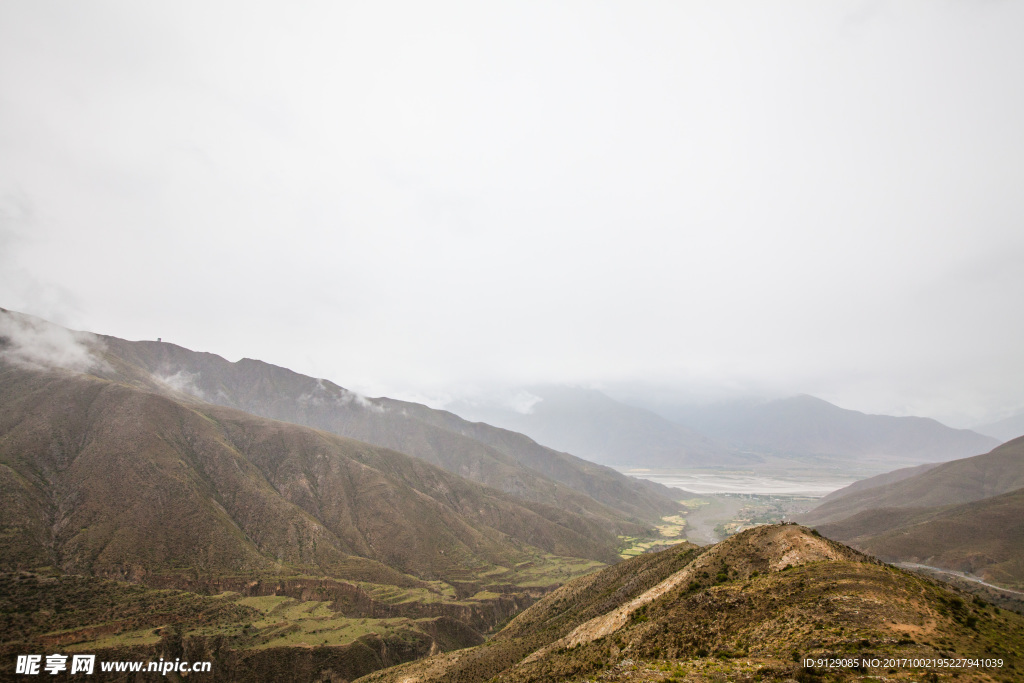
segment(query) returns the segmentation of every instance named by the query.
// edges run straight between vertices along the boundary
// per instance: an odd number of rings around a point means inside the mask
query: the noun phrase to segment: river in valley
[[[747,472],[717,472],[680,470],[619,469],[624,474],[653,481],[699,495],[737,494],[772,496],[820,497],[853,483],[857,479],[840,476],[770,476]]]

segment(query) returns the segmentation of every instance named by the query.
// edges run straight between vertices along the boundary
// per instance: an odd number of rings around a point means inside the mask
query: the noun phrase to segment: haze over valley
[[[6,653],[54,642],[46,628],[72,629],[59,641],[116,655],[155,656],[186,635],[179,656],[214,659],[226,679],[307,676],[326,671],[352,678],[435,653],[480,645],[507,619],[570,580],[608,565],[677,557],[649,585],[682,586],[719,553],[728,553],[715,583],[754,579],[731,569],[737,561],[780,568],[782,559],[755,559],[784,536],[782,547],[804,547],[783,556],[794,566],[821,560],[865,562],[869,559],[839,545],[826,545],[803,527],[764,526],[797,513],[828,535],[908,566],[926,568],[950,579],[979,577],[967,586],[1004,606],[1017,607],[1024,578],[1019,532],[1024,437],[999,446],[987,455],[920,465],[856,482],[818,501],[825,489],[801,490],[797,481],[729,472],[715,456],[653,449],[657,462],[700,467],[690,482],[745,481],[748,491],[664,486],[681,481],[639,467],[632,475],[551,449],[521,434],[406,401],[362,396],[334,384],[250,359],[235,362],[161,341],[131,341],[61,328],[31,315],[0,309],[0,466],[0,534],[5,604],[31,609],[37,600],[71,601],[84,614],[119,624],[112,640],[85,621],[10,622]],[[563,389],[560,405],[579,408],[563,428],[586,441],[596,425],[622,433],[696,434],[605,396]],[[896,444],[903,425],[920,442],[932,430],[949,443],[986,437],[921,420],[853,416],[818,399],[800,398],[820,416],[840,417],[844,429],[806,429],[820,449],[823,433],[847,437],[856,430],[843,420],[890,427],[863,431]],[[437,659],[428,671],[444,680],[464,657],[483,656],[490,676],[524,656],[511,672],[551,659],[552,646],[532,635],[495,660],[475,653]],[[127,592],[111,579],[180,592],[172,609],[190,614],[171,632],[143,611],[168,598],[159,593]],[[699,659],[715,647],[752,651],[737,631],[670,655]],[[784,456],[716,447],[749,465]],[[756,651],[765,666],[794,642],[783,638]],[[310,641],[332,656],[310,661]],[[1015,650],[1002,639],[989,647],[1012,656]],[[101,611],[83,595],[108,596]],[[57,583],[43,584],[41,570],[57,573]],[[827,461],[856,457],[837,449]],[[826,480],[806,474],[803,487]],[[567,672],[590,666],[574,659]],[[786,529],[750,537],[759,528]],[[798,489],[764,491],[780,484]]]
[[[1018,681],[1024,668],[1024,233],[1024,4],[1005,3],[544,2],[140,3],[0,2],[0,679],[397,682]]]

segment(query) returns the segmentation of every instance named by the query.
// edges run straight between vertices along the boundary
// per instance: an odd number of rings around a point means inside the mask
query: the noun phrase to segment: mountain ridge
[[[623,476],[616,471],[539,445],[529,438],[493,426],[467,422],[450,413],[395,399],[362,397],[327,380],[308,377],[285,368],[248,358],[232,363],[214,354],[197,352],[160,342],[133,342],[105,336],[106,358],[119,357],[177,390],[212,403],[237,408],[253,414],[317,428],[414,455],[454,473],[531,500],[559,506],[572,506],[576,511],[601,516],[613,522],[654,522],[678,509],[676,490]]]
[[[16,535],[20,548],[27,543],[36,562],[52,548],[55,564],[65,571],[87,571],[101,576],[142,577],[180,556],[193,558],[191,567],[203,571],[261,571],[265,573],[310,569],[336,575],[352,554],[411,574],[436,577],[460,566],[457,561],[437,556],[436,548],[505,565],[518,553],[503,539],[506,531],[551,553],[614,561],[615,536],[601,525],[550,506],[526,503],[464,480],[420,460],[357,441],[216,406],[182,405],[165,396],[94,378],[5,367],[0,374],[5,387],[2,419],[4,492],[15,501],[8,508],[41,513],[33,530]],[[190,548],[186,551],[153,556],[154,548]],[[208,558],[201,549],[219,548],[220,558]],[[9,529],[19,529],[18,518],[6,515]],[[52,517],[52,535],[44,528]]]
[[[1001,445],[984,454],[938,464],[916,472],[909,470],[903,471],[914,475],[898,480],[888,479],[884,476],[872,481],[861,482],[833,493],[817,507],[799,517],[801,522],[816,526],[836,521],[870,509],[917,507],[930,507],[968,503],[1015,490],[1024,486],[1024,436]]]

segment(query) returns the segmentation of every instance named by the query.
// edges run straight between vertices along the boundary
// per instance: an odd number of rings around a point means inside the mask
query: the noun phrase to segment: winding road
[[[989,583],[976,576],[962,572],[917,563],[905,562],[892,563],[898,567],[908,569],[925,569],[958,577],[1003,592],[1024,596],[1024,592],[1011,589]]]

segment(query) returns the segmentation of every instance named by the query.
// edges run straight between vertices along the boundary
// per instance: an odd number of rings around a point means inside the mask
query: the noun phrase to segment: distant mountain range
[[[713,468],[765,471],[812,469],[860,475],[885,472],[895,468],[974,455],[989,451],[1000,441],[971,431],[954,429],[928,418],[873,415],[847,410],[808,395],[770,401],[739,401],[702,406],[662,407],[663,415],[619,401],[593,389],[544,386],[525,387],[511,400],[459,400],[448,405],[450,410],[470,419],[481,420],[527,434],[539,442],[615,466],[658,469]]]
[[[973,431],[995,438],[1003,442],[1009,441],[1016,438],[1024,435],[1024,413],[1020,413],[996,422],[986,424],[974,427]]]
[[[904,470],[863,480],[823,498],[819,506],[803,517],[802,521],[816,525],[831,522],[866,510],[883,508],[928,507],[971,502],[1024,488],[1024,438],[1001,445],[985,454],[956,460],[936,465]]]
[[[597,462],[611,466],[661,468],[743,467],[760,461],[759,457],[737,453],[707,437],[647,410],[616,401],[597,390],[556,386],[533,386],[520,391],[521,405],[517,408],[496,401],[476,400],[458,400],[447,406],[450,410],[471,420],[478,420],[523,433],[550,447],[575,453]]]
[[[1024,436],[1000,446],[986,454],[913,470],[905,470],[862,481],[828,495],[819,506],[800,518],[802,522],[814,525],[823,533],[891,561],[906,561],[976,574],[1002,584],[1024,588]]]
[[[971,431],[952,429],[930,418],[871,415],[841,408],[818,398],[803,395],[774,401],[725,404],[694,409],[677,418],[684,424],[741,449],[780,456],[815,456],[828,460],[845,459],[884,470],[917,463],[938,462],[986,452],[997,445],[998,441]]]

